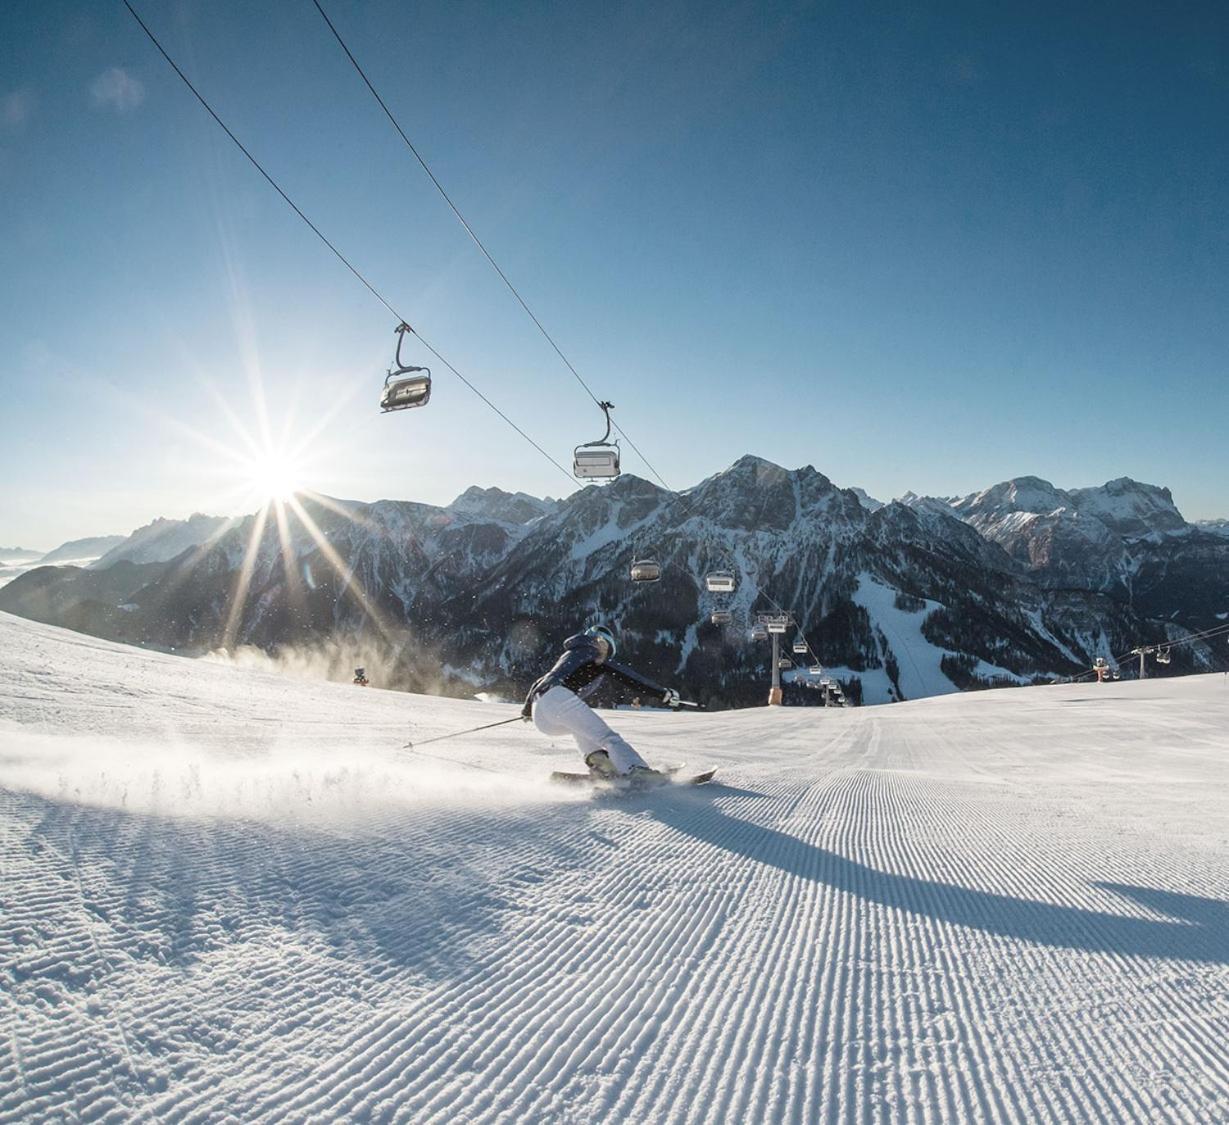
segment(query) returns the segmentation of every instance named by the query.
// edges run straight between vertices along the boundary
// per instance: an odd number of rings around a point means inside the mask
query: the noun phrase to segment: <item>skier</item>
[[[617,648],[613,632],[606,625],[595,625],[565,640],[563,653],[552,668],[531,686],[521,716],[549,736],[571,735],[577,743],[592,776],[605,779],[626,778],[633,782],[654,780],[664,775],[649,767],[635,750],[582,700],[592,692],[603,677],[609,676],[634,689],[651,694],[669,706],[677,708],[680,701],[677,691],[663,687],[623,666],[611,662]]]

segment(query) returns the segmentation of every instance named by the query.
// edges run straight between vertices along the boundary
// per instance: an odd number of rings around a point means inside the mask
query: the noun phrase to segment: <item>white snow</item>
[[[957,688],[941,669],[941,660],[948,651],[931,643],[922,633],[922,626],[929,613],[941,607],[940,603],[926,599],[924,608],[916,611],[898,609],[895,604],[897,591],[883,585],[864,573],[859,575],[858,587],[851,600],[866,610],[873,624],[882,631],[897,662],[900,687],[905,700],[956,692]],[[896,698],[886,671],[873,669],[862,672],[841,672],[842,677],[857,674],[863,681],[863,703],[868,704],[884,703]],[[973,670],[978,677],[1019,682],[1021,677],[1007,669],[979,660]]]
[[[517,708],[316,683],[136,650],[0,616],[0,1120],[539,1122],[1210,1121],[1229,1117],[1228,681],[1220,676],[990,691],[866,709],[766,709],[705,714],[611,712],[610,718],[651,761],[721,767],[720,784],[619,800],[549,786],[549,769],[579,766],[574,751],[518,724],[404,752],[401,743],[513,716]]]

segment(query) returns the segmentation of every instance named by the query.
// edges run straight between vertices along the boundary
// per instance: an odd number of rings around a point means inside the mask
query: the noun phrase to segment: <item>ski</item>
[[[551,772],[550,779],[552,783],[574,786],[585,786],[604,791],[632,793],[646,792],[668,785],[695,786],[707,783],[713,779],[718,770],[714,769],[688,776],[679,776],[683,766],[680,766],[661,771],[662,779],[639,784],[621,785],[618,781],[594,776],[588,773],[577,773],[562,771]]]

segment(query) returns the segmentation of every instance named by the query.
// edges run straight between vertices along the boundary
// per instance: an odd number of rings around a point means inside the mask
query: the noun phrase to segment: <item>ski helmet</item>
[[[609,647],[611,658],[615,655],[617,647],[615,637],[612,630],[607,626],[603,624],[599,624],[588,627],[585,632],[588,635],[600,638],[606,641]]]

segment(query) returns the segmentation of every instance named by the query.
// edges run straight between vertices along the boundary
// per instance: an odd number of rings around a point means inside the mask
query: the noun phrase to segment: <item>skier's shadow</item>
[[[1105,882],[1092,884],[1121,895],[1154,912],[1170,916],[1174,922],[1137,918],[1080,907],[1066,906],[883,871],[774,829],[732,816],[713,805],[691,800],[662,801],[653,805],[653,816],[682,833],[725,851],[849,893],[867,901],[996,935],[1050,946],[1125,956],[1155,957],[1222,965],[1229,964],[1229,902],[1152,888]]]

